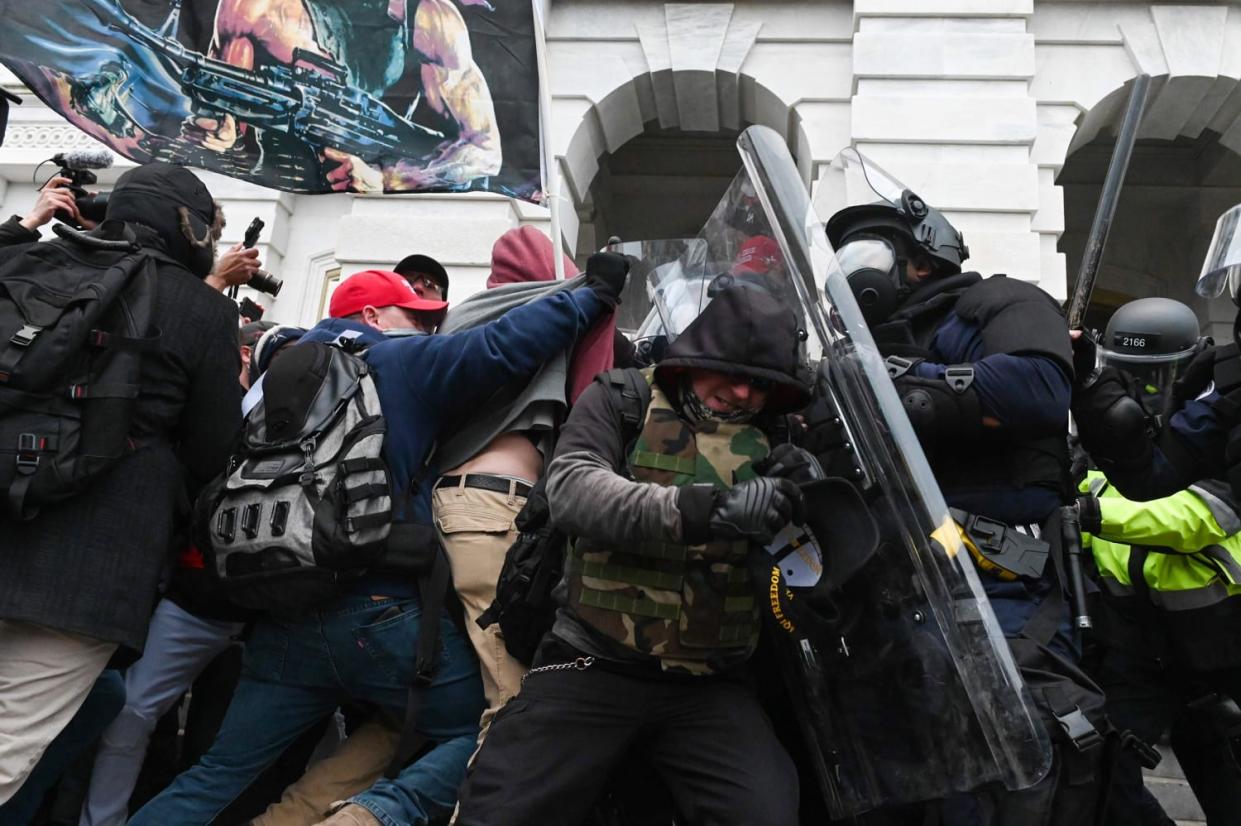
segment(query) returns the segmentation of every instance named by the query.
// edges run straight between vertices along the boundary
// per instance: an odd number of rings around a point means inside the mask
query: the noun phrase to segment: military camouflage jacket
[[[636,444],[624,446],[620,414],[603,385],[595,384],[581,398],[562,434],[561,448],[549,471],[549,498],[555,520],[575,538],[560,595],[564,608],[555,633],[574,647],[597,656],[627,660],[656,658],[664,670],[698,674],[722,671],[747,659],[757,639],[758,619],[750,578],[744,567],[747,543],[719,542],[691,546],[684,543],[675,499],[679,488],[689,484],[707,484],[719,490],[755,476],[749,464],[769,452],[766,436],[753,425],[707,423],[693,427],[680,417],[656,384]]]

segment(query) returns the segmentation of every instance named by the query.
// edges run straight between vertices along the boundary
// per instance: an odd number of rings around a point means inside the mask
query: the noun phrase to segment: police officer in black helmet
[[[1179,375],[1194,357],[1208,344],[1210,340],[1201,336],[1198,318],[1186,304],[1168,298],[1152,297],[1128,302],[1116,311],[1108,322],[1100,351],[1101,363],[1123,369],[1138,382],[1140,390],[1147,396],[1166,395]]]
[[[1193,358],[1172,378],[1161,421],[1152,420],[1131,382],[1107,363],[1093,370],[1097,349],[1090,336],[1075,332],[1074,349],[1078,367],[1071,408],[1083,446],[1119,492],[1129,499],[1143,501],[1170,495],[1201,479],[1226,479],[1236,495],[1241,493],[1241,309],[1237,313],[1232,342],[1216,347],[1197,346]],[[1241,205],[1236,205],[1220,217],[1196,287],[1198,294],[1212,299],[1228,292],[1241,308]],[[1187,331],[1165,329],[1172,319],[1152,316],[1141,320],[1159,335],[1188,335]],[[1114,346],[1110,329],[1104,346]]]
[[[1102,757],[1102,715],[1091,720],[1084,710],[1102,707],[1097,688],[1074,667],[1079,653],[1068,627],[1068,613],[1051,558],[1057,552],[1044,541],[1059,535],[1054,516],[1068,498],[1067,422],[1073,367],[1067,324],[1056,302],[1035,286],[1013,279],[961,271],[969,253],[962,236],[942,214],[854,150],[845,150],[841,162],[866,183],[867,202],[840,210],[827,221],[826,233],[864,315],[954,518],[977,534],[985,532],[996,541],[972,547],[986,591],[1016,659],[1033,688],[1032,669],[1053,675],[1046,684],[1082,699],[1071,708],[1048,708],[1040,691],[1033,692],[1057,753],[1050,774],[1033,788],[1014,793],[984,791],[930,805],[934,811],[891,813],[882,821],[949,824],[1075,824],[1092,822],[1098,797],[1098,765]],[[1006,557],[1001,547],[1016,544],[1037,550],[1018,559]]]

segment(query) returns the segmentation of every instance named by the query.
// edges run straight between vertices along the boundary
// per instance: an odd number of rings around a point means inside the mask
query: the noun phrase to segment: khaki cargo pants
[[[507,551],[518,535],[513,521],[527,500],[517,493],[513,482],[507,494],[463,486],[439,487],[433,491],[433,512],[450,564],[454,586],[464,608],[467,632],[478,656],[485,695],[489,705],[481,717],[480,743],[496,711],[519,691],[526,668],[508,654],[498,624],[485,629],[479,628],[476,620],[494,601],[496,584]]]

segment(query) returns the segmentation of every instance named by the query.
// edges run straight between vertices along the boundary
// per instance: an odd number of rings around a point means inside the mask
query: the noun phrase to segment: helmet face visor
[[[1220,296],[1227,290],[1236,302],[1241,294],[1241,204],[1231,208],[1220,216],[1195,289],[1199,296],[1211,298]]]
[[[1167,392],[1196,354],[1197,350],[1191,349],[1183,352],[1153,356],[1142,356],[1129,353],[1121,353],[1104,348],[1100,353],[1100,361],[1105,365],[1114,366],[1132,375],[1146,394],[1155,394]]]
[[[895,271],[896,263],[896,252],[888,241],[875,237],[865,237],[849,241],[836,252],[836,259],[843,273],[848,277],[860,270],[867,269],[886,273]]]

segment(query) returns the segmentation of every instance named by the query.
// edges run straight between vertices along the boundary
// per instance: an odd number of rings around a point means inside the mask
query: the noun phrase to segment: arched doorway
[[[1209,301],[1198,297],[1192,290],[1219,214],[1241,201],[1241,157],[1232,145],[1241,148],[1234,125],[1241,124],[1241,85],[1234,78],[1213,96],[1193,98],[1186,93],[1203,78],[1166,76],[1153,79],[1150,97],[1107,244],[1086,324],[1101,330],[1117,307],[1135,298],[1162,296],[1185,302],[1197,312],[1205,333],[1228,339],[1235,310],[1228,299]],[[1128,94],[1128,84],[1107,96],[1082,116],[1067,158],[1056,182],[1064,192],[1064,231],[1057,248],[1065,254],[1070,293],[1075,281]]]
[[[600,158],[599,170],[588,191],[589,199],[579,211],[579,239],[585,234],[599,244],[614,235],[626,240],[690,237],[698,232],[741,166],[735,143],[738,132],[729,129],[711,133],[659,128],[653,123],[649,128],[616,151]],[[594,248],[579,246],[579,256]]]
[[[742,165],[734,144],[741,131],[752,124],[767,125],[785,136],[809,186],[811,164],[808,140],[796,111],[756,80],[745,75],[688,70],[671,72],[656,83],[649,74],[636,76],[585,110],[561,160],[562,178],[562,232],[566,243],[580,263],[614,235],[626,240],[686,237],[697,234]],[[692,94],[709,88],[714,94]]]

